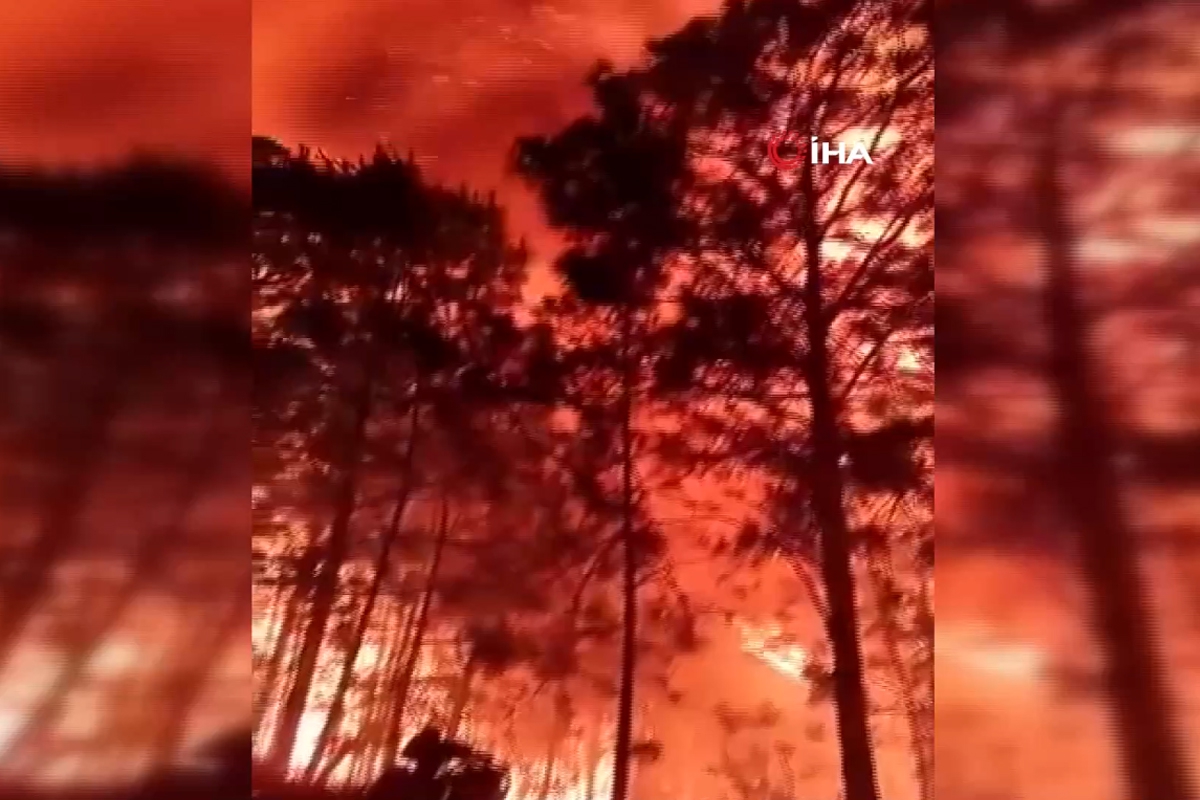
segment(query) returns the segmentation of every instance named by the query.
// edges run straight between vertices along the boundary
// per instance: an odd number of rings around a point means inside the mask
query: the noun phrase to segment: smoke
[[[120,160],[133,150],[194,157],[203,153],[230,171],[245,171],[245,139],[249,121],[249,4],[242,0],[200,0],[182,4],[127,0],[102,3],[79,0],[48,0],[39,3],[0,3],[0,158],[8,164],[32,162],[43,165]]]

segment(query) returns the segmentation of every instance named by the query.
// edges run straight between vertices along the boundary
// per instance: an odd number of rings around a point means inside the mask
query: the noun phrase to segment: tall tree
[[[547,202],[551,219],[591,241],[616,242],[655,249],[655,263],[673,265],[672,284],[671,325],[655,354],[660,391],[681,397],[692,425],[686,438],[714,460],[768,471],[779,488],[775,501],[790,508],[790,527],[775,533],[795,555],[811,530],[818,534],[819,571],[828,605],[825,627],[834,657],[833,686],[847,800],[878,798],[857,612],[855,529],[874,519],[885,499],[927,504],[930,370],[932,174],[932,61],[920,3],[824,2],[730,1],[719,16],[700,19],[650,47],[646,65],[622,75],[602,73],[596,84],[599,113],[570,127],[556,139]],[[818,165],[806,156],[810,139],[865,145],[870,159]],[[782,133],[802,143],[789,168],[768,157]],[[637,171],[639,206],[619,193],[620,178]],[[626,254],[605,264],[608,278],[643,263]],[[631,221],[657,218],[653,226],[635,227]],[[636,119],[637,138],[621,137]]]
[[[656,135],[637,94],[602,67],[590,79],[602,118],[581,120],[553,139],[527,139],[518,143],[518,169],[539,188],[552,223],[568,232],[572,245],[556,262],[569,294],[546,309],[570,337],[565,356],[564,400],[582,411],[585,432],[602,444],[615,438],[620,480],[613,492],[619,498],[620,520],[622,622],[620,673],[612,795],[613,800],[625,800],[630,790],[634,741],[634,697],[637,675],[638,569],[646,554],[640,553],[635,492],[635,394],[646,376],[647,336],[656,324],[656,295],[665,278],[664,261],[680,230],[677,183],[685,176],[682,142]]]
[[[833,684],[845,795],[850,799],[878,797],[857,609],[855,530],[878,514],[881,495],[919,496],[929,481],[915,473],[918,441],[929,436],[929,359],[932,277],[929,241],[932,205],[932,65],[922,29],[911,19],[917,7],[906,4],[825,3],[808,6],[767,2],[731,4],[719,21],[700,23],[654,46],[647,80],[690,117],[697,158],[711,165],[712,179],[696,191],[696,209],[705,225],[691,252],[694,278],[683,292],[683,319],[673,354],[663,362],[665,377],[732,387],[743,412],[736,427],[741,438],[726,455],[765,465],[781,479],[777,499],[791,508],[791,526],[774,532],[785,550],[797,554],[810,526],[818,535],[815,551],[827,604],[826,629],[833,656]],[[803,142],[866,143],[873,163],[815,164]],[[780,131],[799,137],[803,147],[790,172],[762,157]]]
[[[254,145],[255,269],[263,382],[256,431],[263,446],[289,455],[288,479],[313,486],[309,511],[326,519],[319,538],[320,556],[311,586],[311,602],[293,678],[282,704],[270,759],[279,768],[289,764],[342,583],[341,574],[353,549],[352,522],[361,502],[365,469],[387,467],[380,449],[393,452],[397,426],[387,421],[406,418],[413,406],[455,396],[478,350],[506,350],[513,329],[507,315],[523,275],[524,253],[507,242],[501,213],[493,201],[428,185],[413,165],[379,149],[371,160],[350,164],[287,151],[266,139]]]

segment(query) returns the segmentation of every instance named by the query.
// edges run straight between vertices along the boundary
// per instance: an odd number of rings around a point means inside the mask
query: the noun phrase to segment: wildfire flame
[[[776,624],[757,626],[742,622],[738,624],[742,650],[746,653],[765,664],[779,674],[793,680],[802,681],[807,660],[807,652],[803,647],[788,639],[780,625]]]

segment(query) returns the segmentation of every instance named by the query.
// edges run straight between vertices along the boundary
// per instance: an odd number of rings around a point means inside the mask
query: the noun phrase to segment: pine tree
[[[502,355],[511,348],[513,327],[508,315],[523,276],[524,252],[506,241],[502,214],[493,201],[428,185],[413,165],[381,149],[370,160],[352,164],[287,152],[265,139],[255,143],[255,273],[260,373],[255,434],[287,483],[307,487],[305,514],[321,520],[312,544],[319,556],[304,580],[310,604],[291,683],[283,700],[270,760],[277,767],[287,767],[343,585],[342,573],[354,551],[353,520],[362,507],[365,482],[394,474],[382,453],[395,450],[396,437],[415,436],[419,427],[392,424],[416,415],[419,407],[439,408],[457,403],[467,380],[480,374],[480,352]],[[412,481],[410,474],[391,478],[394,485]]]
[[[930,425],[932,282],[932,63],[919,3],[828,2],[804,5],[766,0],[728,3],[720,15],[695,21],[650,47],[646,64],[618,76],[602,69],[595,84],[598,113],[569,127],[546,148],[535,150],[549,216],[583,243],[563,259],[570,284],[626,310],[633,276],[649,264],[658,267],[655,286],[671,285],[671,296],[640,301],[658,311],[652,350],[659,398],[674,397],[689,426],[687,459],[765,470],[778,488],[774,502],[789,508],[790,528],[775,532],[785,550],[798,555],[807,536],[816,531],[819,572],[828,607],[826,627],[834,658],[833,684],[847,800],[877,798],[855,581],[856,528],[871,520],[884,497],[927,505]],[[801,141],[861,140],[873,158],[842,165],[813,164],[805,146],[789,170],[773,163],[768,151],[784,132]]]

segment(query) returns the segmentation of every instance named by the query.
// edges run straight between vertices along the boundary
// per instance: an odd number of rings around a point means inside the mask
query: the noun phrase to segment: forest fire
[[[0,797],[75,800],[72,790],[190,800],[244,796],[384,800],[922,800],[983,797],[1196,798],[1186,743],[1196,738],[1197,369],[1195,253],[1195,12],[1114,3],[1032,4],[753,0],[492,1],[263,0],[254,4],[252,196],[237,195],[225,173],[148,158],[67,174],[0,167]],[[144,138],[166,154],[245,125],[244,70],[167,59],[169,37],[244,25],[245,10],[188,8],[183,21],[135,4],[90,15],[74,48],[41,6],[0,11],[0,45],[23,73],[0,85],[5,155],[105,157],[167,97],[196,96],[218,122],[177,120]],[[938,390],[934,397],[934,91],[931,16],[938,16]],[[35,135],[19,117],[42,94],[70,115],[72,132]],[[246,316],[246,201],[251,207],[253,314]],[[91,72],[78,82],[44,66],[48,51]],[[105,23],[140,44],[97,45]],[[803,131],[791,160],[777,131]],[[219,74],[220,91],[196,91],[202,74]],[[934,537],[934,409],[939,503]],[[934,618],[934,538],[942,596]],[[60,102],[73,85],[87,103]],[[35,34],[11,43],[18,22]]]
[[[427,729],[466,741],[508,765],[512,796],[526,799],[705,795],[763,780],[792,790],[903,798],[928,781],[930,561],[923,554],[929,532],[932,283],[929,272],[931,59],[904,3],[887,12],[865,3],[829,13],[809,45],[762,69],[789,76],[772,107],[819,117],[829,129],[875,130],[871,156],[817,185],[810,171],[750,169],[760,135],[737,141],[687,111],[698,88],[676,78],[685,61],[644,59],[627,72],[601,66],[591,87],[598,112],[551,136],[519,139],[513,166],[570,245],[553,260],[562,291],[527,306],[528,250],[511,242],[496,198],[432,185],[413,158],[380,147],[370,159],[345,162],[255,139],[256,341],[263,355],[256,535],[259,608],[257,748],[264,761],[309,784],[366,785],[397,760],[405,740]],[[678,47],[754,48],[781,54],[764,30],[784,31],[793,11],[764,2],[698,20],[673,35]],[[793,218],[783,231],[739,229],[735,210],[787,189],[821,194],[811,207],[778,206]],[[874,758],[869,709],[884,700],[901,705],[912,756]],[[840,58],[842,84],[823,96],[800,83],[806,67]],[[679,488],[691,480],[727,497],[708,508]],[[709,59],[717,84],[744,80],[719,53]],[[766,260],[746,260],[746,235],[766,237]],[[805,785],[797,784],[797,736],[807,731]],[[758,668],[775,677],[742,687],[727,678]],[[739,521],[737,538],[705,520],[713,513]],[[905,200],[884,208],[868,200],[881,186]],[[800,306],[830,302],[818,329]],[[828,98],[861,89],[861,103],[842,108]],[[893,59],[902,77],[881,84],[882,59]],[[711,235],[713,259],[697,260],[689,253]],[[860,557],[851,543],[859,534],[874,538]],[[760,17],[765,27],[743,27],[739,13]],[[888,45],[860,54],[862,37]],[[679,529],[662,524],[666,516],[691,518]],[[795,625],[749,623],[788,616]],[[722,114],[740,114],[732,93]],[[634,108],[646,124],[627,129]],[[726,164],[719,180],[705,165]],[[766,745],[767,763],[750,765]]]

